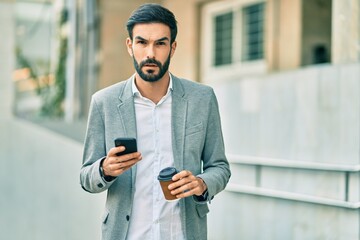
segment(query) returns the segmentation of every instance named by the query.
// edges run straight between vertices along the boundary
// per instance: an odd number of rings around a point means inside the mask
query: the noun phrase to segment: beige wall
[[[271,0],[266,3],[266,7],[265,18],[266,19],[268,20],[265,22],[266,33],[265,34],[265,57],[267,61],[269,70],[275,70],[279,69],[279,50],[280,46],[278,41],[279,39],[279,27],[277,24],[280,20],[279,14],[275,14],[279,11],[279,1],[281,0]]]
[[[195,0],[187,0],[186,4],[182,1],[167,0],[163,2],[163,5],[172,11],[177,19],[178,23],[177,48],[176,52],[174,56],[170,67],[170,71],[177,76],[193,80],[195,81],[199,81],[198,77],[199,51],[199,46],[198,48],[199,40],[199,17],[197,1]]]
[[[128,78],[134,71],[132,60],[128,54],[125,45],[125,40],[128,36],[125,26],[127,20],[133,10],[142,4],[149,1],[142,0],[130,1],[122,1],[108,0],[106,1],[100,1],[101,31],[100,35],[101,63],[99,89]],[[173,12],[178,22],[177,49],[171,61],[170,67],[170,71],[177,76],[197,81],[199,81],[199,27],[200,21],[199,8],[202,1],[196,0],[188,0],[185,5],[183,1],[175,0],[151,1],[162,4]]]
[[[360,1],[356,0],[350,0],[346,1],[340,0],[333,0],[332,29],[332,37],[333,41],[332,50],[332,63],[341,63],[360,62]]]
[[[301,37],[302,33],[301,28],[301,8],[302,0],[267,0],[266,33],[266,59],[268,63],[268,67],[270,71],[275,70],[280,70],[295,69],[299,67],[301,63]]]
[[[316,43],[321,43],[328,47],[331,58],[331,63],[335,64],[346,63],[359,62],[360,58],[360,2],[356,0],[345,1],[341,0],[332,0],[332,13],[329,17],[327,12],[322,12],[322,6],[317,5],[329,4],[329,1],[294,0],[267,0],[266,47],[266,57],[269,71],[285,70],[298,68],[302,65],[306,65],[311,64],[311,49]],[[314,11],[314,4],[319,8]],[[327,21],[331,21],[330,25]]]
[[[125,42],[128,35],[126,29],[126,22],[132,11],[142,4],[149,1],[144,0],[121,1],[115,0],[107,0],[105,1],[99,1],[100,15],[100,25],[101,23],[100,32],[101,66],[100,73],[99,89],[110,85],[122,80],[126,79],[134,73],[134,70],[131,57],[129,55],[126,49]],[[159,1],[150,1],[151,2],[161,2]]]
[[[319,20],[314,21],[307,19],[312,10],[314,18],[321,18],[326,22],[328,18],[325,13],[321,16],[313,11],[313,1],[297,0],[266,0],[266,17],[265,54],[266,62],[269,72],[296,69],[304,65],[311,64],[312,46],[317,43],[322,43],[329,48],[332,64],[359,61],[360,57],[360,26],[359,1],[355,0],[346,1],[338,0],[332,0],[332,16],[331,29],[318,26]],[[99,88],[104,87],[129,77],[134,71],[132,61],[125,48],[125,40],[127,36],[125,29],[125,23],[132,10],[141,4],[148,1],[138,0],[129,2],[110,0],[100,1],[101,17],[101,55],[102,59]],[[179,0],[160,0],[155,2],[161,3],[166,7],[173,11],[178,21],[177,49],[170,66],[170,71],[176,75],[193,80],[199,81],[200,77],[199,67],[200,63],[200,55],[201,11],[202,5],[214,1],[210,0],[187,0],[186,4]]]

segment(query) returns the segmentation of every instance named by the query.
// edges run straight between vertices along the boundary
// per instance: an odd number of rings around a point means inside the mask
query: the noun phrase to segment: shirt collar
[[[135,73],[132,78],[132,89],[133,95],[140,95],[141,97],[141,94],[138,89],[135,83]],[[173,90],[172,85],[173,87],[172,74],[169,73],[169,75],[170,79],[167,93]]]

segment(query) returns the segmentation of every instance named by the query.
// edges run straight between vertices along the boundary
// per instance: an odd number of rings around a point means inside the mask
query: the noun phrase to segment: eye
[[[142,45],[146,45],[147,43],[147,41],[145,39],[139,38],[137,39],[136,39],[135,43],[138,44]]]
[[[156,44],[161,46],[162,45],[166,45],[166,43],[161,41],[162,42],[157,42]]]

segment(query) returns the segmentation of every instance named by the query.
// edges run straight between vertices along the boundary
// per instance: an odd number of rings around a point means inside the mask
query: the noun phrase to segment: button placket
[[[155,143],[154,150],[155,153],[154,158],[154,169],[153,167],[154,176],[157,176],[159,172],[160,165],[159,160],[159,141],[158,120],[158,113],[159,109],[155,104],[153,111],[153,116],[152,114],[153,120],[153,131]],[[158,207],[158,186],[159,184],[157,178],[154,178],[153,185],[153,210],[154,208],[153,215],[153,223],[156,225],[159,221],[159,214],[155,209],[159,208]]]

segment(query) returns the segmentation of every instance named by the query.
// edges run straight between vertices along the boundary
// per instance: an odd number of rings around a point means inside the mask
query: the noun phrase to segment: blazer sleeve
[[[207,186],[208,195],[204,202],[210,201],[214,196],[225,188],[228,182],[231,175],[229,164],[225,155],[225,150],[220,117],[218,103],[214,92],[211,89],[211,98],[209,103],[208,116],[208,121],[206,129],[206,133],[204,146],[202,154],[203,166],[203,172],[197,176],[202,178]],[[198,199],[195,199],[196,202],[199,202]]]
[[[106,156],[105,135],[105,131],[104,120],[97,102],[95,97],[93,95],[91,102],[89,110],[89,114],[84,146],[83,159],[83,164],[80,171],[80,183],[83,189],[89,192],[94,193],[98,193],[103,191],[109,188],[113,181],[109,182],[105,181],[102,177],[100,173],[100,163]]]

